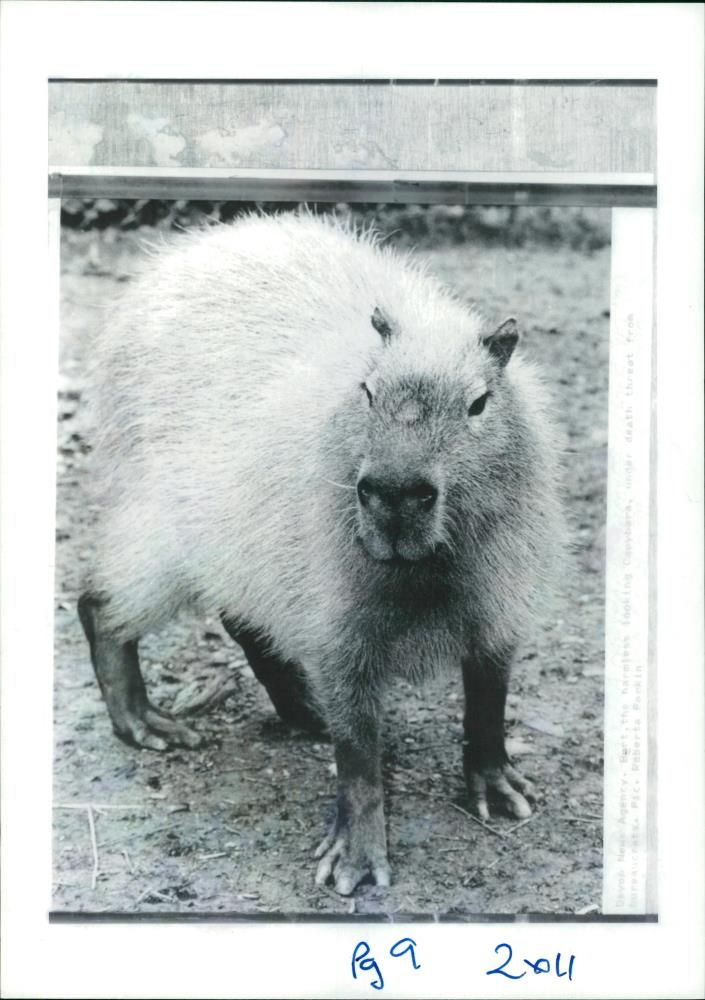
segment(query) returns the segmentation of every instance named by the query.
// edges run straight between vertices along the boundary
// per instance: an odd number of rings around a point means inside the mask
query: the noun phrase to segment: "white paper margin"
[[[417,936],[422,969],[388,983],[384,996],[442,996],[703,997],[704,920],[702,528],[702,280],[703,12],[701,4],[294,4],[88,3],[4,1],[0,7],[2,163],[2,645],[3,893],[2,994],[9,997],[153,997],[366,996],[370,987],[351,981],[349,959],[354,942],[365,936],[379,953],[405,932]],[[50,862],[51,749],[52,549],[54,492],[56,343],[47,332],[46,77],[333,77],[659,79],[657,314],[659,419],[658,540],[658,762],[662,783],[659,795],[659,924],[387,926],[51,925],[47,921]],[[519,954],[576,953],[576,978],[569,986],[545,976],[504,983],[484,975],[499,941],[511,941]]]

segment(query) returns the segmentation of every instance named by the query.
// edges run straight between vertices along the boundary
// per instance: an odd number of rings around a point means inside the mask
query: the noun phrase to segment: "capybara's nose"
[[[383,508],[390,512],[402,512],[410,514],[417,512],[430,512],[435,505],[438,497],[438,489],[430,482],[424,479],[418,479],[408,482],[388,482],[366,474],[358,481],[357,492],[360,503],[363,507],[376,509]]]

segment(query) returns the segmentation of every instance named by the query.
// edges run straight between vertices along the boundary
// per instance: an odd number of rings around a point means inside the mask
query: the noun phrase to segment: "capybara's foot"
[[[113,726],[117,735],[130,745],[153,750],[162,751],[176,746],[194,749],[201,745],[203,739],[194,729],[177,720],[146,701],[137,711],[122,712],[119,720],[113,717]]]
[[[476,770],[468,769],[465,774],[472,811],[481,819],[487,821],[491,817],[487,799],[497,802],[502,811],[518,819],[525,819],[531,816],[532,811],[528,800],[536,800],[536,793],[532,784],[526,780],[511,764],[507,763],[501,766],[487,767]]]
[[[327,734],[327,725],[322,715],[312,703],[302,699],[293,701],[290,705],[285,706],[279,705],[275,706],[281,719],[289,725],[315,736],[321,736]]]
[[[341,820],[339,810],[331,829],[317,849],[314,856],[319,860],[316,877],[316,885],[324,885],[331,877],[337,893],[349,896],[366,876],[371,875],[377,886],[386,887],[390,885],[390,870],[387,858],[383,815],[381,805],[366,822],[353,825],[345,820]]]

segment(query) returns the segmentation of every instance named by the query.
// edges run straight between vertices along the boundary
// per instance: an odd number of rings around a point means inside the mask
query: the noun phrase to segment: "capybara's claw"
[[[139,711],[125,716],[115,728],[117,735],[129,744],[142,748],[160,751],[166,750],[173,746],[195,749],[201,745],[203,739],[195,730],[175,720],[163,712],[148,704]]]
[[[342,895],[350,895],[366,876],[371,875],[375,884],[381,887],[388,887],[391,881],[391,877],[384,844],[370,843],[369,845],[362,842],[360,836],[355,837],[347,826],[337,822],[315,851],[314,855],[319,861],[315,880],[317,885],[324,885],[332,878],[335,890]]]
[[[472,811],[483,821],[489,820],[490,814],[488,799],[497,801],[502,811],[517,819],[526,819],[533,814],[528,800],[535,800],[536,794],[532,784],[508,763],[501,767],[493,767],[469,772],[467,778],[468,790]]]
[[[343,850],[343,842],[342,837],[335,837],[329,834],[319,846],[314,853],[314,858],[319,859],[315,880],[316,885],[325,885],[332,874],[334,867]]]
[[[390,870],[386,857],[380,858],[377,851],[367,852],[375,855],[375,859],[365,857],[352,860],[348,838],[343,834],[333,835],[329,834],[315,852],[315,857],[320,858],[315,879],[317,885],[325,885],[331,877],[335,890],[343,896],[351,895],[360,882],[369,874],[379,887],[388,887],[391,881]]]

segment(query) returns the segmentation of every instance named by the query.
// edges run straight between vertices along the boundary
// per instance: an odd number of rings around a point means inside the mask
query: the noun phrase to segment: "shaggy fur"
[[[91,591],[109,596],[108,614],[116,639],[126,642],[167,621],[184,605],[231,613],[265,633],[280,656],[315,667],[345,647],[389,669],[420,673],[474,645],[503,649],[525,634],[544,591],[561,533],[555,474],[557,448],[545,406],[546,393],[533,368],[516,355],[500,370],[481,341],[491,331],[481,318],[416,266],[373,240],[308,216],[252,217],[231,227],[219,227],[184,239],[179,248],[151,259],[108,320],[97,350],[98,399],[96,458],[101,510]],[[434,466],[444,482],[444,551],[430,564],[390,565],[372,560],[356,543],[358,524],[355,486],[363,460],[378,451],[411,453]],[[395,421],[395,405],[409,396],[423,402],[419,419]],[[393,321],[395,333],[383,338],[370,321],[376,308]],[[481,416],[467,416],[472,401],[488,390],[492,393]],[[371,405],[360,383],[374,386],[375,404]]]

